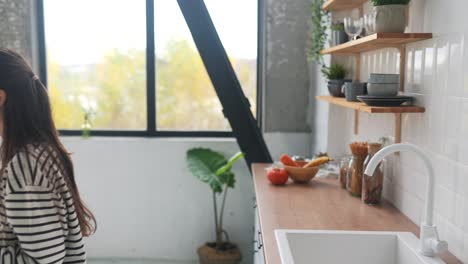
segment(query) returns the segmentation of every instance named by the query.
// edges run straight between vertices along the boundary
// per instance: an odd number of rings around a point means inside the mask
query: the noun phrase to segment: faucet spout
[[[376,168],[381,161],[387,156],[395,152],[410,151],[418,155],[423,161],[426,167],[427,171],[426,201],[424,223],[429,226],[433,225],[433,218],[434,196],[434,172],[433,167],[429,158],[420,148],[415,145],[407,143],[401,143],[397,144],[394,144],[383,148],[375,154],[368,164],[366,168],[364,173],[369,176],[372,176]]]
[[[378,151],[369,162],[364,173],[369,176],[373,176],[375,170],[379,163],[388,155],[397,152],[410,151],[418,155],[423,161],[426,167],[427,171],[426,203],[425,208],[424,217],[420,227],[421,254],[431,257],[436,253],[447,250],[448,246],[445,241],[440,241],[435,225],[433,223],[434,197],[434,171],[429,157],[418,147],[412,144],[406,143],[400,143],[385,147]]]

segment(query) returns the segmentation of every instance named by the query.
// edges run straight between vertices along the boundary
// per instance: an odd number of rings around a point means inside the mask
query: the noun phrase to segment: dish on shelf
[[[375,73],[371,73],[369,77],[369,83],[391,84],[395,83],[399,83],[399,74],[389,74]]]
[[[399,87],[399,83],[368,83],[367,87],[368,95],[373,96],[382,96],[386,97],[390,96],[394,96],[398,95]]]
[[[370,106],[398,106],[402,104],[407,102],[411,102],[413,99],[413,97],[407,96],[378,96],[360,95],[362,96],[357,96],[358,100]]]

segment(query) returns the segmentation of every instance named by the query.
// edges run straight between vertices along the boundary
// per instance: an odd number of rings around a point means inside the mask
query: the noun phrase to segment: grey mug
[[[345,95],[347,101],[353,102],[357,101],[357,96],[360,95],[364,94],[364,91],[365,83],[353,82],[348,82],[343,85],[343,91]]]

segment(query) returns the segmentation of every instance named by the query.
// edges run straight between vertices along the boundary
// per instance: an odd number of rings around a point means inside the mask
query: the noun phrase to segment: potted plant
[[[327,31],[329,23],[329,18],[328,13],[321,8],[324,2],[323,0],[313,0],[311,4],[311,18],[310,25],[308,46],[307,51],[307,56],[309,61],[317,63],[323,67],[324,63],[322,54],[320,53],[324,48],[327,41],[328,37]]]
[[[403,33],[405,29],[406,25],[407,17],[407,7],[410,1],[411,0],[371,0],[374,6],[375,10],[375,31],[378,33]]]
[[[344,23],[337,23],[331,25],[332,36],[331,40],[331,44],[334,46],[342,44],[348,41],[349,40],[349,36],[346,33],[344,27]]]
[[[199,247],[197,251],[199,258],[200,264],[236,264],[241,262],[241,254],[239,248],[229,240],[228,232],[223,227],[223,217],[226,199],[229,188],[234,188],[235,184],[235,178],[234,174],[231,170],[233,164],[243,157],[243,153],[239,152],[228,160],[220,153],[206,148],[195,148],[187,151],[186,160],[188,168],[193,175],[201,181],[208,184],[211,188],[214,208],[214,219],[216,239],[214,242],[206,242],[203,246]],[[219,207],[218,196],[221,196],[221,203]]]
[[[342,87],[345,82],[349,82],[352,80],[346,80],[345,77],[347,73],[346,69],[343,65],[339,64],[333,64],[329,67],[326,67],[322,68],[322,73],[326,76],[329,81],[328,82],[328,89],[331,95],[335,97],[344,97],[344,93],[342,91]]]

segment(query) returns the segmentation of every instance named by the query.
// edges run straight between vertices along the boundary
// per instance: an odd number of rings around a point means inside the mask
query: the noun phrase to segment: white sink
[[[419,254],[419,240],[414,234],[407,232],[378,232],[356,231],[324,231],[302,230],[289,230],[277,229],[275,232],[281,258],[283,264],[309,264],[313,263],[322,264],[425,264],[436,264],[445,263],[441,259],[428,257]]]

